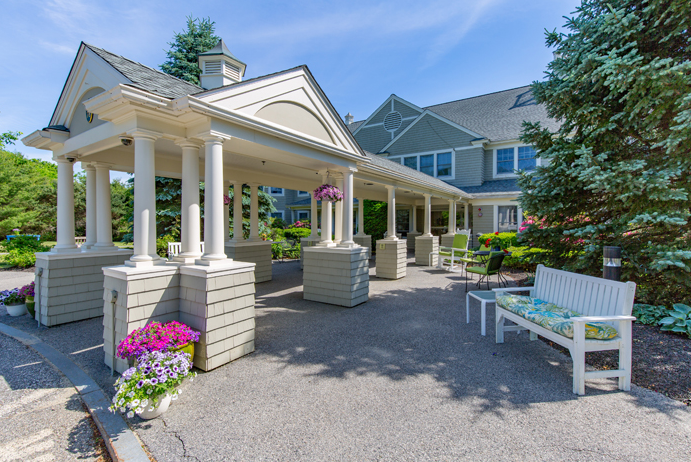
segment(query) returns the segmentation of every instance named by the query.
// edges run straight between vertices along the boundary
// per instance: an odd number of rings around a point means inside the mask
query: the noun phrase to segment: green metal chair
[[[439,268],[443,267],[445,262],[449,262],[449,271],[454,271],[454,261],[462,262],[462,260],[468,252],[469,236],[470,231],[455,234],[452,247],[440,247],[438,252],[439,260]]]
[[[502,250],[497,252],[491,252],[488,261],[484,266],[474,267],[466,267],[466,293],[467,289],[468,279],[467,274],[468,272],[480,275],[481,277],[477,284],[478,288],[480,285],[483,277],[485,277],[487,282],[487,290],[489,290],[489,278],[493,275],[497,275],[498,284],[501,284],[500,277],[500,272],[505,254]]]
[[[484,264],[484,261],[473,258],[473,253],[476,251],[490,251],[490,249],[483,244],[477,250],[473,251],[468,251],[465,257],[459,258],[460,262],[465,264],[466,270],[468,264],[473,264],[477,265],[480,264]]]

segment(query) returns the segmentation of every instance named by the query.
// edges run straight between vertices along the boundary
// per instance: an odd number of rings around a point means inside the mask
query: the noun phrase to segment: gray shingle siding
[[[474,149],[457,151],[455,157],[455,179],[447,181],[461,189],[468,186],[477,186],[481,185],[483,181],[484,163],[483,147],[478,147]]]
[[[421,112],[412,108],[409,106],[398,101],[394,101],[394,109],[401,114],[403,118],[412,117],[418,116]]]
[[[453,147],[458,147],[467,146],[474,137],[428,114],[421,119],[390,147],[386,150],[392,155],[397,155],[417,153],[430,151],[450,149]]]
[[[494,149],[489,149],[485,151],[484,158],[484,163],[485,167],[484,174],[484,180],[489,181],[493,180],[494,158]]]
[[[377,153],[391,141],[391,134],[384,130],[383,126],[379,125],[374,127],[363,127],[355,136],[358,143],[363,150],[375,153]]]
[[[494,207],[491,205],[482,205],[478,206],[473,206],[472,210],[473,214],[473,219],[472,221],[473,227],[472,231],[473,235],[480,233],[487,233],[494,232]],[[477,208],[481,208],[483,216],[481,217],[478,216]],[[475,239],[476,243],[477,239]]]
[[[367,124],[368,125],[374,124],[381,123],[383,122],[384,118],[390,111],[390,104],[386,104],[381,108]]]

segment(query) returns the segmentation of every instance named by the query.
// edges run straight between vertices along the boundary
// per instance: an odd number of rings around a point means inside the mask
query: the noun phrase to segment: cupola
[[[202,73],[200,77],[200,83],[203,88],[208,90],[240,82],[245,72],[246,64],[236,58],[228,49],[221,38],[214,48],[199,55],[199,63]]]

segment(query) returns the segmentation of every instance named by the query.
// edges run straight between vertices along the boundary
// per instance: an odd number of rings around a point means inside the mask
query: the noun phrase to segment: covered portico
[[[383,255],[391,249],[391,258],[382,258],[383,277],[400,278],[400,249],[406,245],[395,236],[395,193],[399,190],[411,206],[424,202],[426,217],[424,239],[433,247],[435,239],[428,230],[431,199],[456,202],[462,192],[442,182],[425,178],[361,150],[305,66],[242,82],[244,67],[222,43],[200,57],[203,89],[179,80],[90,45],[82,44],[49,126],[24,138],[24,144],[50,150],[58,164],[58,244],[52,252],[38,255],[39,279],[39,320],[48,326],[103,315],[105,361],[121,372],[128,364],[115,358],[115,345],[130,332],[152,321],[180,320],[203,333],[193,363],[206,371],[254,351],[254,282],[271,279],[271,244],[258,236],[258,186],[263,185],[311,191],[325,182],[339,186],[345,198],[336,204],[335,224],[330,222],[332,204],[325,200],[321,237],[317,233],[315,219],[310,244],[304,250],[304,298],[350,307],[368,300],[369,274],[366,248],[354,242],[364,234],[353,235],[353,197],[388,201],[392,205],[388,225],[391,232],[381,245]],[[182,179],[181,254],[169,262],[156,254],[156,175]],[[110,170],[134,173],[134,251],[120,250],[113,245],[110,218]],[[73,163],[81,162],[87,173],[87,243],[78,249],[74,239]],[[250,236],[242,238],[242,185],[251,187]],[[229,215],[223,199],[231,186],[235,191],[233,240],[229,239]],[[199,182],[204,181],[203,226],[204,252],[202,246]],[[68,307],[79,307],[68,314]]]

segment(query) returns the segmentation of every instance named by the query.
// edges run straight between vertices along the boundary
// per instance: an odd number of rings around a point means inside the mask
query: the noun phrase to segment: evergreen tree
[[[214,34],[215,28],[215,23],[208,18],[199,19],[187,16],[187,29],[181,33],[174,33],[173,42],[169,42],[170,50],[166,52],[168,60],[160,66],[161,70],[166,73],[195,84],[200,85],[199,77],[201,74],[201,70],[198,64],[198,58],[199,54],[207,51],[214,47],[220,39]]]
[[[550,116],[562,121],[558,133],[551,133],[538,124],[525,123],[522,140],[539,149],[538,156],[550,162],[532,174],[522,174],[519,183],[523,192],[520,202],[524,210],[539,221],[524,231],[524,239],[532,245],[550,250],[544,257],[548,265],[596,275],[602,275],[602,246],[619,245],[623,250],[623,279],[638,282],[637,300],[650,303],[688,302],[691,298],[691,199],[691,3],[687,0],[583,0],[574,16],[566,20],[567,33],[547,32],[547,45],[556,48],[555,58],[548,66],[546,81],[533,83],[533,93],[537,102],[545,105]]]

